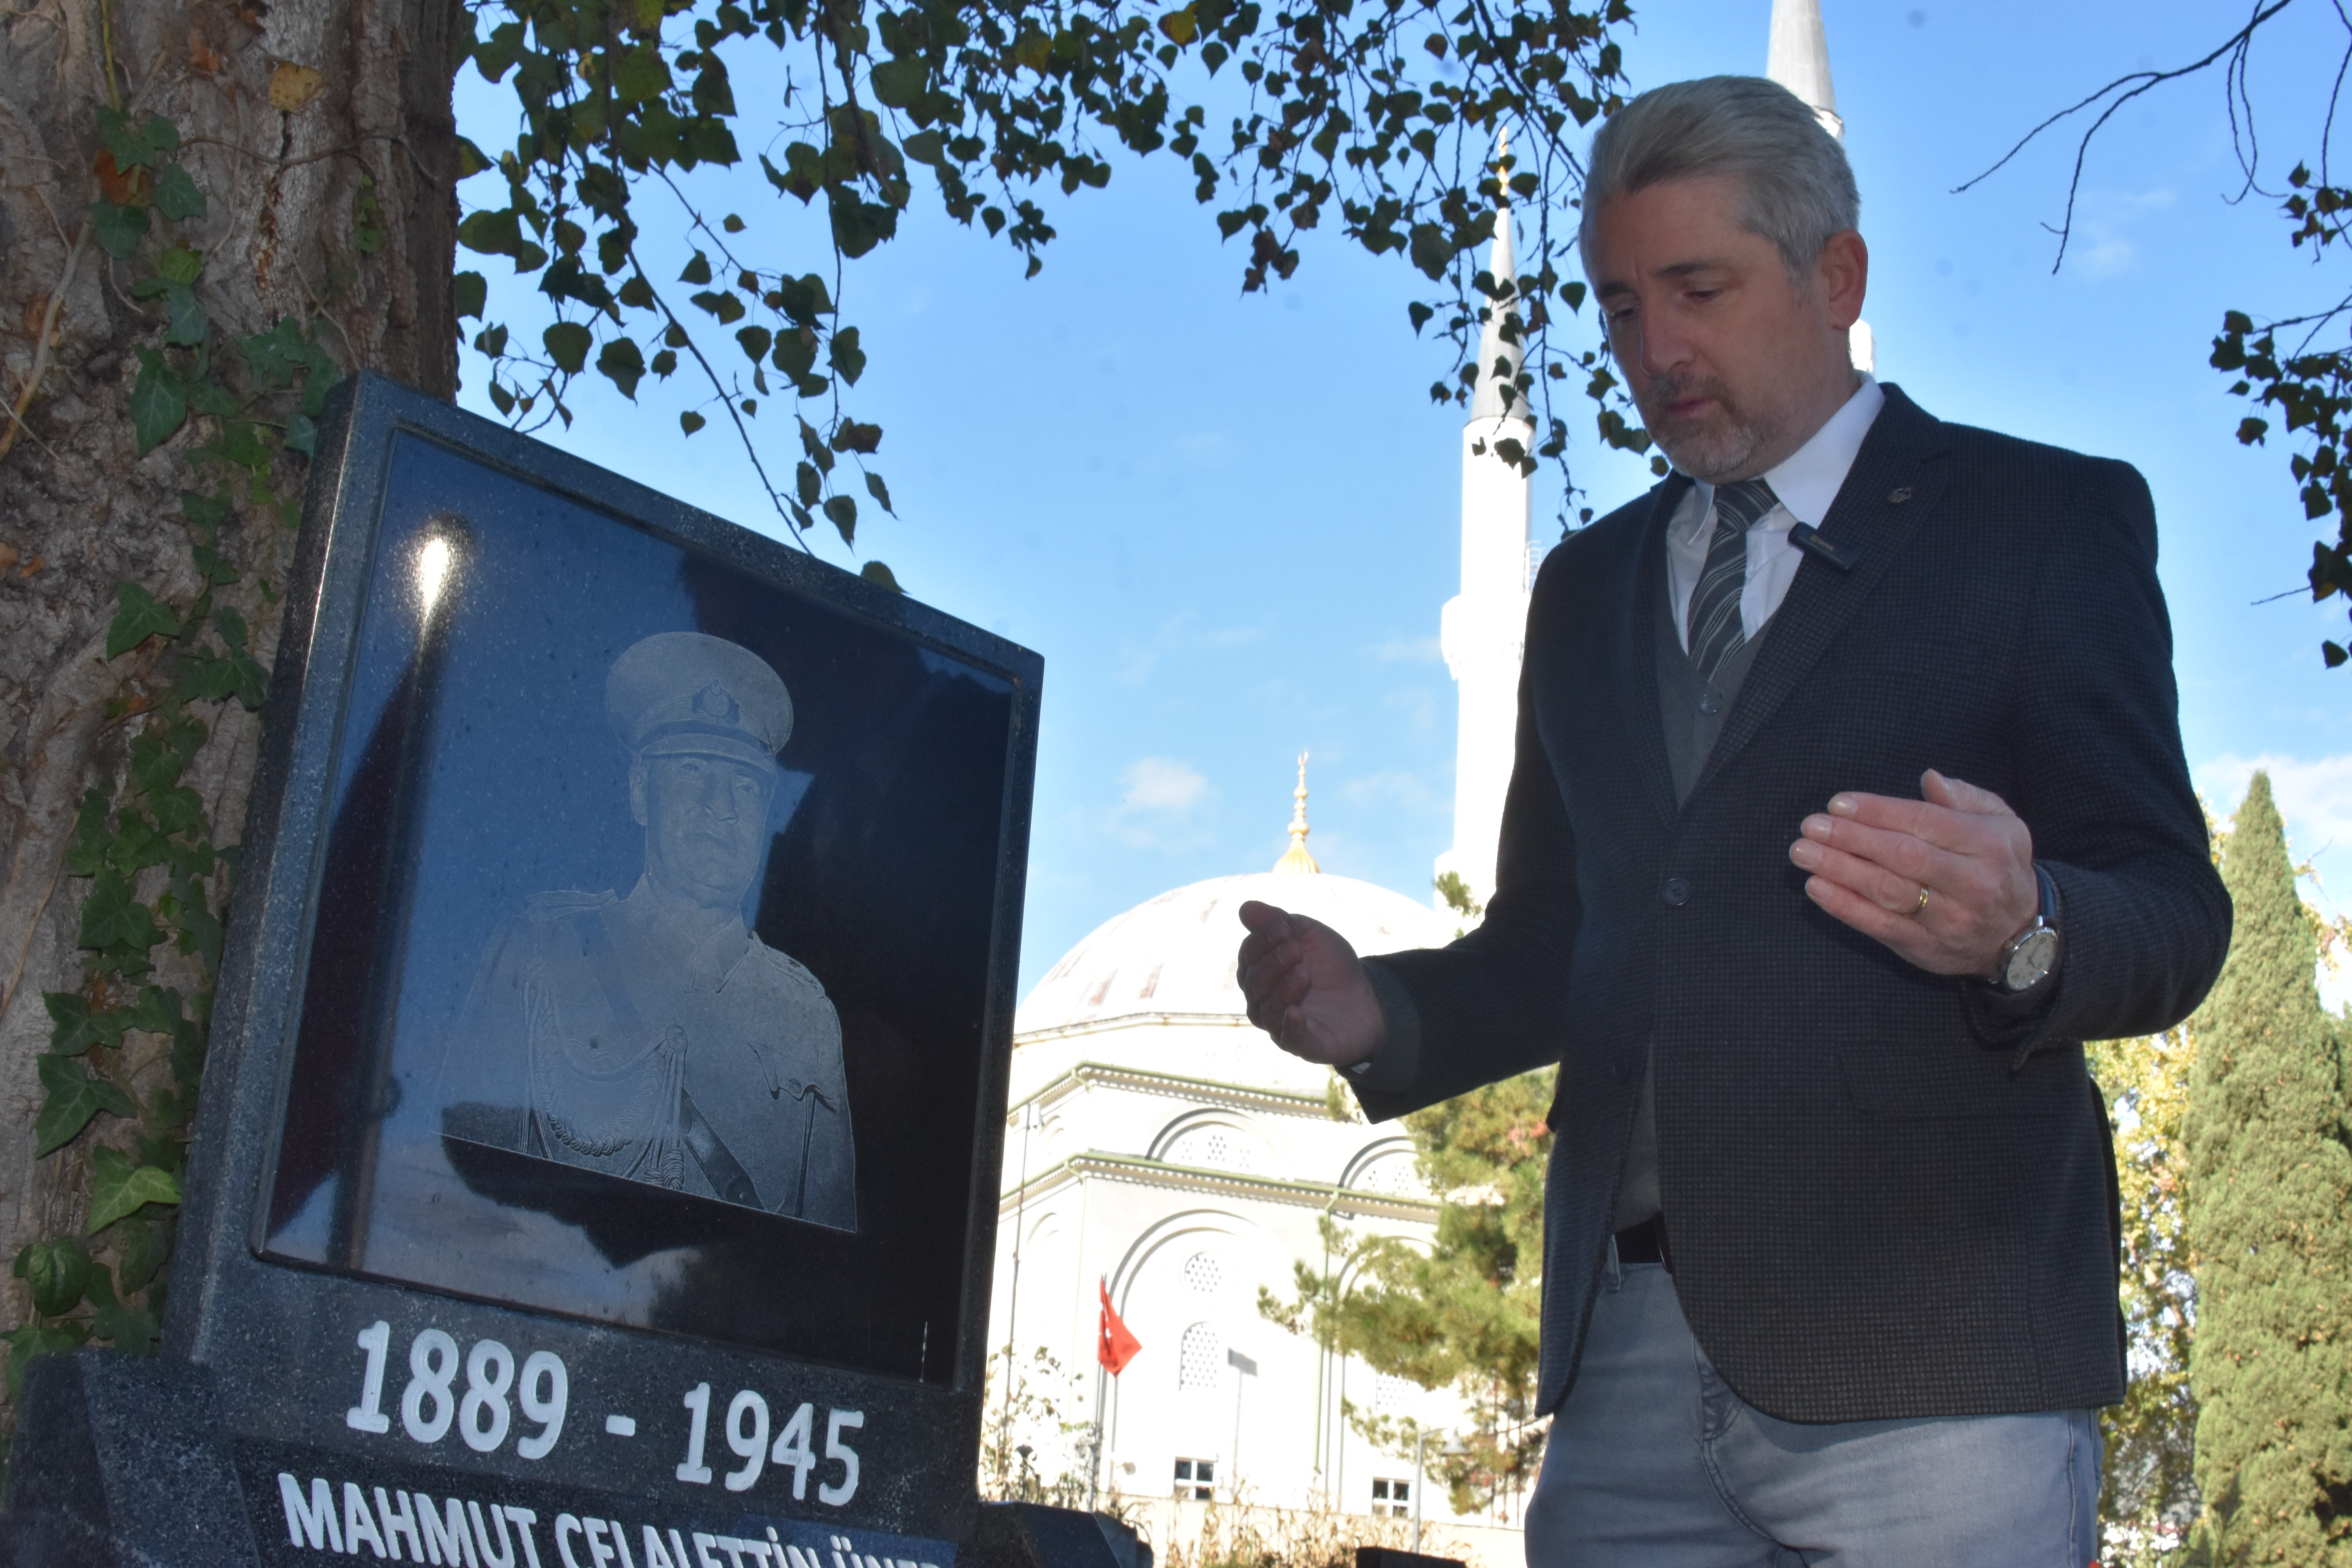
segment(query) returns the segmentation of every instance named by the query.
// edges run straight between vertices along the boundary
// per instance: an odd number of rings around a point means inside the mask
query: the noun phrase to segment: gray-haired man
[[[1583,257],[1620,370],[1676,473],[1551,552],[1531,600],[1516,764],[1486,920],[1449,949],[1360,961],[1326,927],[1263,905],[1245,906],[1240,973],[1253,1017],[1287,1050],[1345,1068],[1369,1112],[1384,1118],[1557,1060],[1538,1406],[1555,1420],[1527,1528],[1532,1564],[2084,1566],[2097,1555],[2098,1407],[2124,1393],[2108,1123],[2079,1042],[2168,1027],[2197,1004],[2221,964],[2230,918],[2181,754],[2150,497],[2130,468],[1937,421],[1848,362],[1869,265],[1844,153],[1798,100],[1767,81],[1725,77],[1655,89],[1621,110],[1596,137],[1584,206]]]

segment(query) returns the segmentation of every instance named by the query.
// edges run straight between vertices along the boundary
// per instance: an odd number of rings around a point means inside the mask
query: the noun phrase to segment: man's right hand
[[[1250,933],[1240,945],[1236,974],[1244,996],[1249,1018],[1286,1051],[1309,1061],[1344,1068],[1370,1059],[1384,1042],[1385,1023],[1362,963],[1343,936],[1318,921],[1253,900],[1241,905],[1240,919]]]

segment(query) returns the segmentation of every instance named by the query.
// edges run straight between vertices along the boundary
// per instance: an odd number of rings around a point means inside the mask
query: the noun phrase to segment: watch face
[[[2002,973],[2006,989],[2014,992],[2027,990],[2048,973],[2053,963],[2058,941],[2057,932],[2045,927],[2036,929],[2022,936],[2011,954]]]

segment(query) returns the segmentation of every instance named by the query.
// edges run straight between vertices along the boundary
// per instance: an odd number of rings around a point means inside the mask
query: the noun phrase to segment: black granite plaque
[[[317,463],[266,728],[191,1171],[163,1353],[203,1372],[262,1562],[373,1548],[367,1530],[417,1532],[394,1557],[520,1568],[946,1568],[971,1529],[987,1296],[1041,664],[1034,655],[889,591],[374,376],[348,386]]]

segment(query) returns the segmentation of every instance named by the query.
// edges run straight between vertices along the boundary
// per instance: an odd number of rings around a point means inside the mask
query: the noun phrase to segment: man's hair
[[[1606,121],[1594,138],[1583,195],[1580,241],[1589,246],[1596,213],[1609,199],[1674,180],[1727,174],[1741,180],[1747,194],[1744,226],[1775,244],[1792,277],[1804,279],[1832,234],[1859,226],[1859,194],[1843,147],[1803,101],[1783,87],[1761,77],[1721,76],[1669,84],[1641,94]]]

